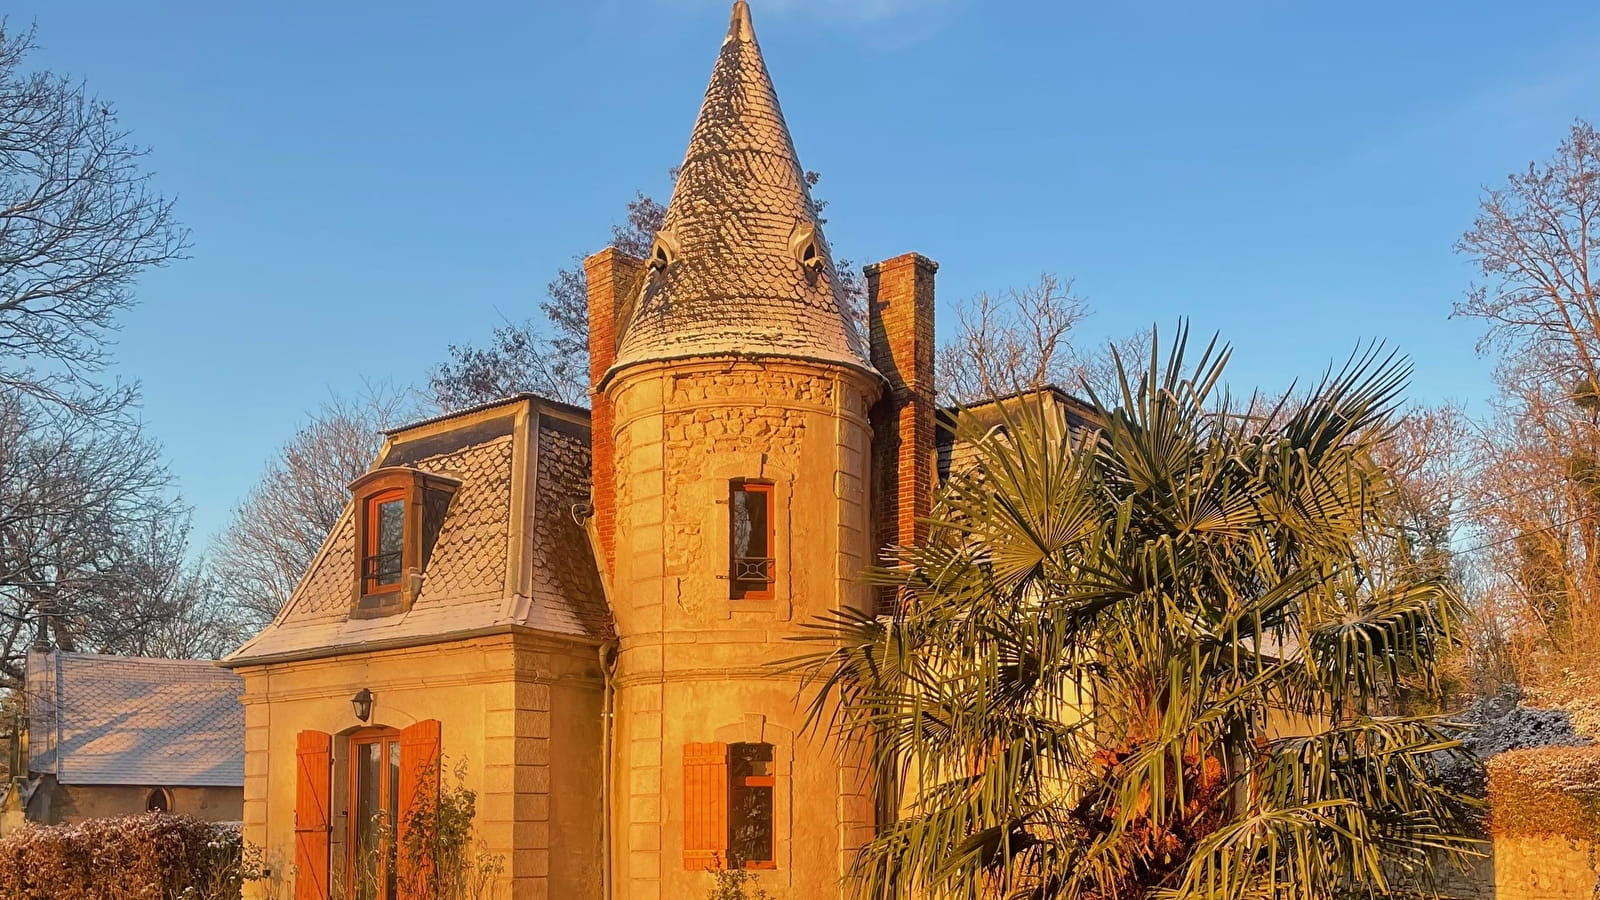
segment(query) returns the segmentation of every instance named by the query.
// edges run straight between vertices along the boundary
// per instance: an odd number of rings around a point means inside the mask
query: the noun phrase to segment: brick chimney
[[[596,528],[604,558],[598,560],[608,581],[613,571],[615,543],[615,465],[611,407],[604,394],[594,390],[615,360],[618,342],[618,314],[638,287],[645,263],[614,248],[608,248],[584,260],[587,289],[589,329],[589,370],[591,401],[591,452],[592,456],[591,495]]]
[[[913,252],[866,267],[871,362],[888,380],[888,390],[872,412],[876,547],[880,555],[887,546],[916,544],[927,536],[926,518],[930,515],[934,482],[935,411],[934,396],[935,298],[934,284],[938,263]],[[880,611],[894,612],[895,598],[887,591],[878,597]]]

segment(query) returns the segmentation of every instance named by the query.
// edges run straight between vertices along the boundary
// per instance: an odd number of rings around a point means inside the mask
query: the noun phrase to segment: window
[[[456,480],[406,467],[385,467],[374,470],[351,485],[355,501],[355,586],[352,616],[360,618],[382,616],[405,611],[414,599],[418,582],[412,577],[424,572],[428,558],[440,534],[451,497],[460,484]]]
[[[147,795],[146,806],[147,812],[158,812],[167,813],[171,811],[171,799],[169,794],[165,789],[155,788]]]
[[[398,826],[401,765],[401,740],[399,732],[389,729],[369,729],[353,734],[350,739],[350,770],[348,806],[349,832],[347,877],[349,886],[348,895],[356,900],[396,900],[393,837]]]
[[[723,868],[732,865],[753,869],[775,868],[775,797],[776,777],[773,745],[765,743],[695,743],[684,746],[684,799],[685,819],[683,833],[684,866],[690,870]]]
[[[739,480],[732,482],[730,492],[730,568],[731,594],[734,599],[772,599],[774,578],[773,484]]]
[[[405,511],[405,489],[396,488],[383,491],[368,498],[366,502],[364,551],[362,566],[363,575],[362,594],[366,595],[399,589],[403,562]]]
[[[770,868],[774,866],[774,791],[773,746],[765,743],[736,743],[729,746],[729,861],[747,868]]]

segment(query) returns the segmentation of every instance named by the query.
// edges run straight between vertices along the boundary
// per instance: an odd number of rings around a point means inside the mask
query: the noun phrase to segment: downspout
[[[601,827],[602,855],[601,882],[601,900],[612,900],[612,812],[611,789],[613,774],[613,711],[615,691],[614,684],[617,645],[615,641],[608,641],[597,649],[604,679],[602,714],[602,741],[603,775],[601,785],[602,820]]]
[[[613,637],[597,647],[599,663],[604,681],[601,718],[602,732],[602,776],[600,796],[602,811],[601,834],[601,900],[612,900],[612,789],[614,762],[613,735],[615,686],[614,681],[619,642]],[[607,561],[594,518],[594,508],[590,503],[573,505],[572,516],[585,529],[597,567],[603,597],[608,613],[612,608],[612,595]]]

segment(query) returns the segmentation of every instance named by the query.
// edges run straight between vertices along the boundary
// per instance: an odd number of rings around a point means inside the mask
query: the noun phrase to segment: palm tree
[[[1410,369],[1400,359],[1367,351],[1292,402],[1235,404],[1220,385],[1229,351],[1213,342],[1190,367],[1181,333],[1164,360],[1153,350],[1147,370],[1132,375],[1117,361],[1121,397],[1092,399],[1101,427],[1075,434],[1049,403],[1000,403],[1000,427],[957,426],[974,459],[941,487],[930,538],[872,577],[899,590],[903,614],[885,619],[846,613],[815,624],[824,649],[797,661],[815,690],[811,721],[869,753],[885,790],[899,789],[899,812],[854,859],[851,882],[860,898],[1313,898],[1431,894],[1433,866],[1474,856],[1474,804],[1441,785],[1437,770],[1460,751],[1447,721],[1382,715],[1401,682],[1430,688],[1460,603],[1438,574],[1368,563],[1387,531],[1392,482],[1373,460]]]

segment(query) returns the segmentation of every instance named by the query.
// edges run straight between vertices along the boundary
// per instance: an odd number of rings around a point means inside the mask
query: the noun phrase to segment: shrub
[[[148,812],[144,815],[89,820],[75,825],[25,827],[0,839],[0,896],[12,900],[183,900],[238,900],[244,882],[262,877],[259,851],[246,849],[237,826],[205,822],[187,817]]]
[[[466,769],[464,762],[456,767],[452,777],[442,781],[436,792],[419,795],[408,810],[404,846],[399,849],[406,863],[400,868],[411,875],[405,895],[443,900],[487,900],[497,895],[496,883],[505,870],[503,858],[488,851],[483,842],[474,840],[477,793],[463,785]]]
[[[741,867],[735,867],[713,870],[715,880],[707,900],[770,900],[770,896],[760,884],[755,874]]]
[[[1544,747],[1504,753],[1494,757],[1487,764],[1491,833],[1497,837],[1525,835],[1559,836],[1581,841],[1593,841],[1600,837],[1600,747]]]
[[[333,900],[382,895],[387,871],[397,869],[400,896],[428,898],[432,900],[494,900],[502,895],[500,881],[504,873],[504,857],[490,852],[483,841],[474,839],[477,793],[464,785],[466,763],[460,763],[449,777],[439,778],[444,760],[423,771],[418,781],[418,793],[408,802],[400,835],[389,823],[387,815],[381,812],[372,820],[377,846],[356,859],[354,888],[336,878],[332,890]]]

